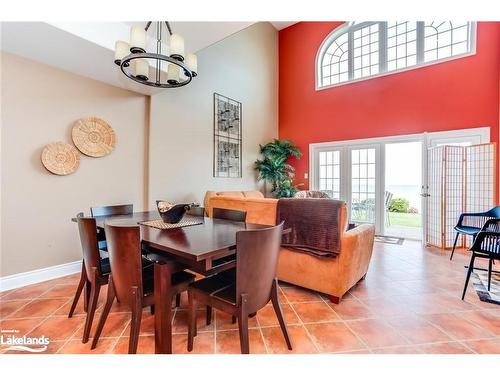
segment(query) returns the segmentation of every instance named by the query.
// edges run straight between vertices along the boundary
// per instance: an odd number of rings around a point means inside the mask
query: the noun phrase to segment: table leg
[[[171,278],[173,265],[171,263],[163,264],[155,263],[154,268],[154,289],[155,315],[155,354],[172,354],[172,330],[171,297]]]

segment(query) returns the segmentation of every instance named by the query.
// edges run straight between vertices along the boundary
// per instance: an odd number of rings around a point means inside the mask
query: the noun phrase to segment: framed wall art
[[[213,173],[214,177],[221,177],[242,178],[242,103],[214,92],[214,150]]]

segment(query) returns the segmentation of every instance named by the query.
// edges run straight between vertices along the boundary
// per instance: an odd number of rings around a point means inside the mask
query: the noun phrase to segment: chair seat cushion
[[[194,282],[190,285],[190,289],[195,289],[202,292],[206,294],[211,294],[229,285],[231,283],[219,276],[220,274],[215,275],[203,278]]]
[[[159,264],[166,263],[171,263],[176,261],[171,257],[167,255],[152,252],[144,251],[143,249],[143,261],[145,261],[151,263],[161,263]]]
[[[171,282],[173,288],[174,287],[183,283],[188,283],[194,281],[195,277],[193,274],[185,271],[180,271],[173,274]],[[143,268],[143,290],[144,294],[151,294],[154,290],[154,272],[153,272],[149,272],[149,265],[146,271]],[[152,271],[154,270],[154,267],[150,267]]]
[[[101,258],[101,271],[103,275],[109,274],[110,272],[110,267],[109,258]]]
[[[225,271],[218,273],[217,275],[222,279],[229,283],[236,283],[236,268],[232,268]]]
[[[197,290],[203,293],[230,303],[232,304],[236,304],[236,285],[234,279],[231,278],[231,274],[226,271],[197,281],[191,284],[189,288]]]
[[[153,275],[154,267],[153,268],[154,263],[149,262],[143,259],[142,262],[143,271],[143,275],[151,274],[151,276]],[[111,272],[109,259],[110,258],[106,257],[105,258],[101,258],[101,270],[103,275],[109,274]]]
[[[98,241],[98,248],[100,251],[104,251],[106,252],[108,251],[107,247],[107,243],[104,239],[103,241]]]
[[[478,227],[466,226],[456,226],[455,229],[457,232],[469,235],[474,235],[478,233],[478,232],[482,229]]]
[[[236,306],[236,284],[232,284],[212,294],[212,297],[219,299],[232,304]]]

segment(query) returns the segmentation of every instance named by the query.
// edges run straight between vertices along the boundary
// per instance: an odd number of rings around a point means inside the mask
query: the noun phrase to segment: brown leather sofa
[[[363,224],[347,232],[347,208],[344,206],[339,224],[343,229],[340,254],[334,258],[321,258],[283,248],[280,251],[277,275],[279,280],[327,294],[332,302],[339,303],[342,296],[366,275],[371,257],[373,248],[375,229],[373,225]],[[213,207],[239,210],[248,212],[246,222],[251,223],[276,225],[276,217],[277,199],[266,198],[259,192],[227,192],[219,193],[209,192],[205,199],[205,206],[208,216],[211,216]]]

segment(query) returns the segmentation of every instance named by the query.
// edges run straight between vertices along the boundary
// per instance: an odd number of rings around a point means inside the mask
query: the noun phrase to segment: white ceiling
[[[292,21],[294,22],[286,21],[272,21],[270,22],[277,30],[281,30],[294,24],[298,22]]]
[[[130,25],[138,24],[142,25],[146,23],[126,22],[65,23],[61,22],[46,23],[40,22],[1,22],[1,50],[28,58],[49,65],[116,86],[147,95],[155,94],[160,90],[138,84],[125,77],[113,62],[114,54],[114,44],[116,40],[128,40]],[[253,22],[171,22],[172,30],[185,38],[186,52],[197,52],[253,24]],[[273,26],[279,30],[289,26],[295,22],[272,22]]]

